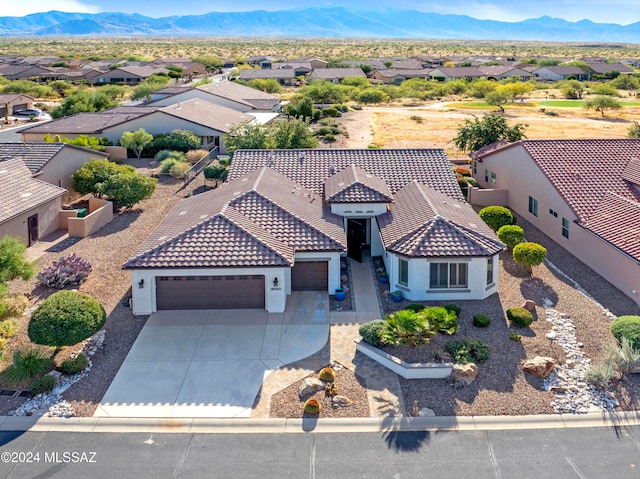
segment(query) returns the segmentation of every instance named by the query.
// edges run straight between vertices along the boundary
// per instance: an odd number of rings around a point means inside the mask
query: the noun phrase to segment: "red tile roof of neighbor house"
[[[22,160],[17,158],[0,162],[0,223],[7,221],[25,212],[55,199],[65,194],[67,190],[33,178],[32,173]]]
[[[390,211],[377,217],[384,246],[386,250],[412,257],[488,256],[493,255],[503,250],[505,246],[498,240],[495,234],[478,216],[470,205],[464,201],[456,200],[425,185],[416,181],[408,184],[395,195],[395,203]]]
[[[577,216],[579,224],[606,240],[624,252],[640,260],[639,244],[640,214],[640,165],[640,139],[586,139],[584,140],[524,140],[492,149],[476,158],[480,159],[485,156],[519,146],[524,149]]]
[[[355,165],[350,165],[325,180],[324,185],[324,200],[330,203],[389,203],[393,202],[393,197],[391,191],[385,182],[381,179],[367,172]]]

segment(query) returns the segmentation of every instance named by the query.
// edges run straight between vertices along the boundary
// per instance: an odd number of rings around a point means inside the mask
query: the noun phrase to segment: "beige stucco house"
[[[588,139],[584,140],[524,140],[516,142],[490,145],[472,154],[473,175],[480,187],[501,190],[507,206],[523,217],[635,301],[640,303],[640,139]],[[474,198],[482,198],[472,189],[470,202],[475,203]]]

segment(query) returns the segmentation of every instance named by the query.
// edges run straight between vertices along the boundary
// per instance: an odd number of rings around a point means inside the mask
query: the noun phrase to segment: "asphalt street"
[[[623,479],[640,478],[640,426],[520,430],[408,432],[389,430],[379,433],[206,434],[154,433],[0,432],[0,478],[89,478],[93,479],[134,478],[279,478],[348,478],[431,478],[516,479],[536,478]]]

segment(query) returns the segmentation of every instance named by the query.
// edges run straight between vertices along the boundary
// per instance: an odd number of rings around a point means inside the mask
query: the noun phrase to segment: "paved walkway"
[[[360,324],[382,317],[375,285],[371,260],[368,252],[363,252],[362,264],[349,258],[355,299],[355,311],[334,311],[330,313],[331,326],[328,344],[316,354],[274,371],[264,382],[251,415],[254,418],[269,418],[271,396],[333,361],[338,362],[354,372],[366,381],[371,417],[400,415],[404,409],[399,381],[395,374],[361,354],[356,355],[355,341],[360,337],[358,331]]]

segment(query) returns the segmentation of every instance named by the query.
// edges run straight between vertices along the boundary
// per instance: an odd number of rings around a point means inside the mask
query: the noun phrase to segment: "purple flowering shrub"
[[[78,285],[85,281],[87,277],[92,270],[91,263],[74,254],[67,257],[63,257],[58,260],[53,262],[52,265],[45,269],[37,275],[38,281],[49,288],[62,289],[69,285]]]

